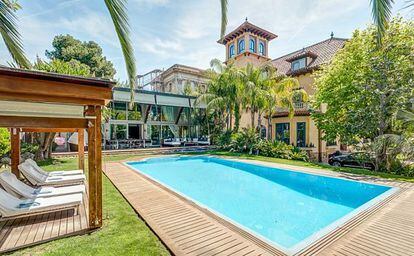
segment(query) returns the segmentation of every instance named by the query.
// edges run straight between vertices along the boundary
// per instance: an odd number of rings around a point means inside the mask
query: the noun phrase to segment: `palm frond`
[[[220,0],[221,6],[221,26],[220,39],[221,39],[225,36],[227,24],[228,22],[227,16],[228,8],[227,10],[228,4],[228,0]]]
[[[372,16],[378,32],[377,36],[377,40],[380,45],[382,41],[382,40],[389,22],[391,15],[392,4],[394,3],[394,0],[371,0],[372,12]]]
[[[136,68],[134,52],[131,41],[130,36],[130,27],[126,7],[127,0],[105,0],[106,6],[111,16],[122,50],[127,71],[129,83],[131,90],[131,95],[130,108],[132,108],[134,101],[134,93],[136,77]]]
[[[403,121],[405,125],[414,125],[414,111],[402,110],[401,110],[397,113],[397,117],[398,119]]]
[[[17,29],[17,23],[18,19],[14,12],[16,7],[13,6],[4,1],[0,1],[0,33],[7,48],[14,62],[21,68],[30,68],[31,64],[25,55],[22,41],[21,36]]]
[[[406,5],[402,8],[405,9],[409,8],[414,7],[414,0],[406,0]]]

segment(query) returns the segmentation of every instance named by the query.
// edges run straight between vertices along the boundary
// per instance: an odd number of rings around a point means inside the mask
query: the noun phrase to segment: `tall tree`
[[[17,0],[0,0],[0,33],[13,59],[17,65],[23,68],[30,68],[31,66],[24,53],[21,37],[17,29],[17,18],[14,13],[20,6]],[[136,75],[135,58],[130,38],[130,27],[128,21],[128,16],[126,10],[126,6],[127,0],[104,0],[107,8],[111,16],[123,53],[128,75],[130,85],[132,89],[134,88]],[[109,68],[108,73],[104,72],[105,77],[112,77],[116,73]],[[131,99],[133,99],[133,90],[131,90]],[[92,72],[96,72],[93,69]]]
[[[313,114],[319,128],[323,130],[328,141],[339,137],[343,142],[352,144],[365,139],[372,140],[378,136],[395,132],[394,122],[396,114],[403,106],[407,106],[413,95],[414,82],[413,78],[414,70],[414,21],[407,21],[397,18],[390,22],[382,39],[382,47],[377,47],[376,35],[377,31],[376,27],[370,27],[363,31],[355,31],[353,37],[335,57],[330,65],[325,67],[318,74],[315,84],[317,91],[315,97],[315,108],[327,104],[327,109],[325,113],[317,113]]]
[[[34,69],[44,71],[70,75],[83,76],[87,77],[91,76],[89,66],[83,64],[78,61],[73,59],[67,62],[58,59],[54,59],[49,62],[44,61],[38,58],[33,67]],[[47,159],[51,157],[51,146],[55,137],[56,133],[50,132],[52,133],[33,133],[32,135],[35,143],[39,146],[35,154],[35,159],[42,160]]]
[[[384,36],[386,30],[391,17],[392,4],[393,5],[394,4],[394,0],[370,0],[372,10],[371,10],[374,23],[376,25],[377,29],[377,36],[376,34],[378,44],[381,45],[383,36]],[[414,0],[408,0],[406,1],[407,5],[406,4],[405,8],[409,8],[414,6]]]
[[[110,14],[122,49],[124,60],[126,67],[128,76],[128,80],[131,91],[130,108],[132,109],[134,102],[134,93],[136,81],[136,64],[134,52],[131,41],[130,36],[130,30],[129,19],[127,13],[126,6],[127,0],[105,0],[105,3]]]
[[[223,38],[225,35],[228,19],[227,18],[227,12],[228,12],[227,8],[228,4],[228,0],[220,0],[221,6],[221,25],[220,38]]]
[[[7,48],[13,60],[19,67],[24,68],[30,68],[30,63],[26,57],[24,51],[21,36],[17,28],[17,17],[14,12],[21,8],[17,1],[13,0],[0,0],[0,33]]]
[[[112,62],[108,61],[103,54],[102,48],[95,42],[91,41],[87,42],[82,42],[70,35],[57,35],[53,40],[52,45],[54,50],[46,50],[45,54],[49,59],[54,60],[60,60],[64,62],[75,60],[90,67],[91,74],[95,77],[113,78],[116,72],[113,66]]]

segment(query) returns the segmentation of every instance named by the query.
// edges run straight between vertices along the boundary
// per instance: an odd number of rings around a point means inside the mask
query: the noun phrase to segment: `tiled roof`
[[[164,77],[176,71],[178,71],[191,74],[202,76],[205,76],[205,70],[189,66],[180,64],[174,64],[162,73],[161,76]]]
[[[293,75],[301,74],[306,73],[317,68],[322,64],[327,63],[331,60],[336,52],[342,48],[347,40],[339,38],[331,38],[288,54],[273,60],[272,63],[277,69],[280,74]],[[294,72],[291,71],[291,63],[287,60],[291,60],[296,57],[301,55],[306,52],[310,52],[316,55],[306,68],[298,70]]]
[[[270,40],[274,39],[278,36],[276,35],[271,32],[261,28],[251,23],[246,20],[246,21],[234,30],[229,33],[219,40],[217,42],[221,44],[225,44],[233,39],[246,32],[250,32],[254,34],[258,35],[270,41]]]

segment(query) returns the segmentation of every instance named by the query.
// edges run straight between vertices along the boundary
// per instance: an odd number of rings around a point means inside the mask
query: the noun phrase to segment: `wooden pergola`
[[[101,79],[94,79],[11,68],[0,67],[0,127],[10,128],[11,134],[11,170],[15,175],[20,176],[18,168],[20,157],[20,132],[78,132],[78,145],[79,168],[84,170],[84,142],[85,130],[88,134],[88,193],[89,225],[90,229],[102,227],[102,144],[101,123],[102,109],[112,98],[112,87],[116,84],[112,81]]]

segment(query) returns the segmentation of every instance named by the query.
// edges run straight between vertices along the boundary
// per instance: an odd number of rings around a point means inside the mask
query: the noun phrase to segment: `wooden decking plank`
[[[23,228],[21,233],[14,246],[17,247],[19,247],[25,244],[26,242],[27,237],[30,235],[33,224],[36,218],[36,216],[32,216],[27,219],[26,223],[23,224]],[[33,230],[34,232],[32,233],[35,233],[35,230]]]
[[[197,245],[195,249],[199,254],[204,252],[207,256],[211,252],[222,254],[240,251],[247,253],[254,251],[264,251],[255,244],[239,235],[208,216],[203,212],[167,191],[162,189],[158,186],[135,172],[118,163],[111,163],[106,165],[105,172],[106,175],[129,202],[134,209],[140,214],[176,255],[196,255],[189,250],[188,246]],[[222,235],[225,237],[221,237],[214,238],[218,235]],[[247,251],[245,249],[250,247],[251,249]]]
[[[28,220],[28,217],[23,217],[25,218],[19,218],[14,224],[8,237],[6,241],[5,248],[13,248],[17,242],[20,237],[20,236],[23,231],[25,224]]]
[[[104,172],[117,188],[125,197],[131,205],[147,222],[175,255],[194,255],[199,254],[212,255],[216,254],[221,255],[284,255],[280,251],[250,234],[235,227],[219,217],[211,214],[157,183],[119,163],[108,163]],[[413,185],[401,182],[391,182],[385,179],[371,179],[365,176],[337,173],[321,170],[312,170],[308,172],[319,174],[324,174],[361,181],[370,181],[378,184],[399,186],[401,190],[378,204],[362,212],[339,228],[315,243],[298,255],[313,255],[317,254],[324,255],[373,255],[380,250],[391,255],[400,255],[403,251],[403,244],[408,249],[404,251],[411,253],[414,243],[411,238],[414,227],[413,214],[409,213],[414,211],[413,205],[414,201],[413,190]],[[224,232],[231,235],[228,239],[210,240],[213,236]],[[187,246],[196,243],[201,246],[195,251],[189,251]],[[381,238],[389,240],[381,244]],[[399,236],[398,241],[392,236]],[[383,247],[389,247],[385,252]],[[209,222],[200,221],[204,219]],[[200,216],[200,220],[196,215]]]

